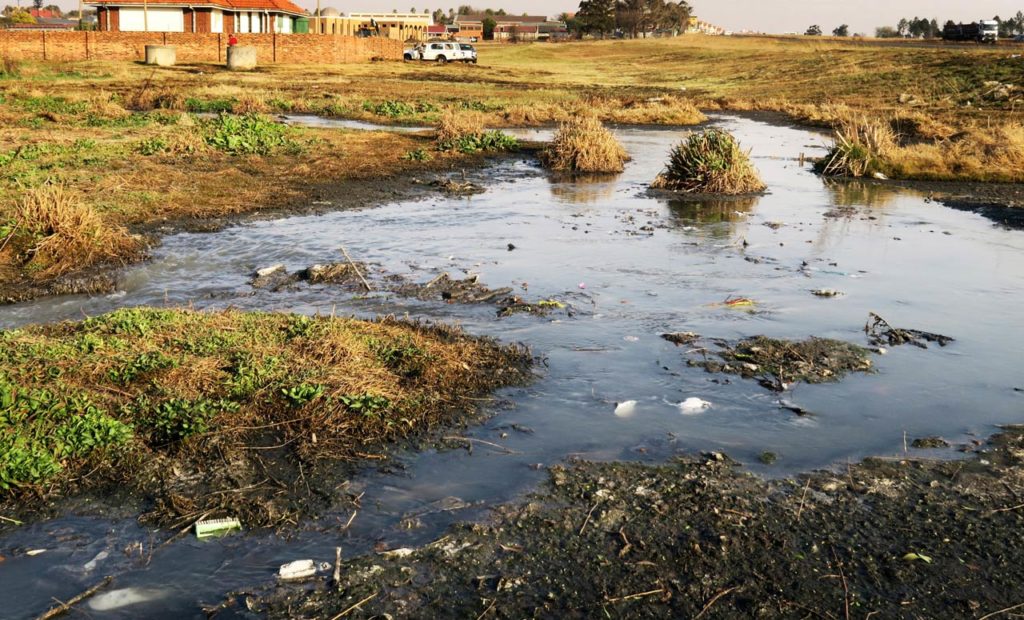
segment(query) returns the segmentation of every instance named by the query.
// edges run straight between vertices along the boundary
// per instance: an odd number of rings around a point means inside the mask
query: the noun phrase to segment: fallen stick
[[[58,601],[60,604],[37,617],[37,620],[47,620],[61,615],[70,610],[73,606],[86,599],[92,596],[112,582],[114,576],[107,576],[102,581],[76,596],[66,602],[62,602]]]
[[[360,606],[376,597],[380,593],[378,591],[356,603],[332,618],[331,620],[337,620],[343,617],[356,609],[360,608]]]
[[[620,597],[606,599],[608,603],[612,603],[632,600],[657,594],[661,594],[665,592],[665,588],[659,588],[657,589],[633,594]]]
[[[453,436],[445,436],[442,440],[451,441],[464,441],[470,444],[474,443],[478,443],[501,450],[506,454],[518,454],[520,453],[495,443],[479,439],[473,438]]]
[[[360,279],[362,283],[368,292],[373,290],[372,288],[363,276],[356,265],[344,246],[341,246],[341,250],[347,260],[356,274]]]
[[[699,613],[695,616],[693,620],[697,620],[703,616],[717,601],[726,595],[737,589],[740,586],[733,586],[718,593],[707,602]]]

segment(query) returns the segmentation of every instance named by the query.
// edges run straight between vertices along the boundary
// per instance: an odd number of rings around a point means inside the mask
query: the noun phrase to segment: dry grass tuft
[[[706,121],[707,117],[689,100],[675,97],[657,97],[638,101],[621,102],[617,101],[609,101],[606,109],[600,111],[600,116],[607,121],[624,124],[694,125]]]
[[[253,113],[260,114],[265,114],[270,112],[271,110],[265,98],[259,95],[255,95],[250,93],[246,93],[239,96],[232,105],[232,112],[236,114],[249,114]]]
[[[27,273],[38,279],[48,279],[79,269],[106,261],[127,258],[139,250],[139,242],[122,227],[109,225],[90,207],[82,203],[61,185],[45,185],[25,192],[16,214],[16,231],[7,251],[16,252]]]
[[[439,145],[452,144],[465,137],[469,136],[482,135],[485,131],[484,115],[476,111],[461,111],[445,110],[439,120],[436,133],[436,141]]]
[[[860,177],[889,173],[886,161],[892,157],[899,147],[898,138],[890,124],[860,115],[851,115],[840,120],[835,129],[834,143],[829,153],[817,166],[819,172],[828,176],[837,176]]]
[[[629,160],[629,155],[612,134],[595,116],[575,116],[562,123],[552,142],[541,155],[542,162],[548,167],[558,171],[571,172],[621,172],[624,167],[624,162]]]
[[[739,144],[730,133],[718,129],[712,129],[699,133],[693,133],[672,149],[666,169],[652,183],[652,188],[698,193],[736,195],[760,192],[766,188],[749,159],[749,154],[741,149]]]

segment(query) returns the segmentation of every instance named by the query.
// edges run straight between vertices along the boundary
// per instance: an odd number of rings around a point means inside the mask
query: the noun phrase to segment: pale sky
[[[851,33],[861,32],[873,35],[876,26],[893,25],[902,17],[912,18],[916,16],[939,19],[940,24],[948,19],[967,22],[996,16],[1009,17],[1024,9],[1024,0],[689,0],[699,17],[730,30],[750,29],[772,33],[803,32],[810,24],[819,24],[826,33],[842,23],[849,24]],[[480,7],[503,8],[511,14],[526,13],[554,16],[563,11],[576,11],[579,0],[320,0],[322,7],[333,6],[343,12],[407,10],[414,6],[420,13],[425,8],[446,10],[465,3]],[[58,0],[57,4],[67,10],[77,8],[77,0]],[[293,0],[305,8],[314,9],[317,0]],[[4,4],[14,4],[14,0],[0,0]],[[31,0],[22,0],[22,5],[29,6]],[[53,0],[44,0],[49,5]]]

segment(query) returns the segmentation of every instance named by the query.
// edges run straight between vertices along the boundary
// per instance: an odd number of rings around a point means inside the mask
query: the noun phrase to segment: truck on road
[[[949,41],[975,41],[979,43],[985,43],[994,44],[998,42],[999,26],[998,22],[991,20],[981,20],[981,21],[965,24],[956,24],[951,22],[947,22],[943,31],[943,39]]]

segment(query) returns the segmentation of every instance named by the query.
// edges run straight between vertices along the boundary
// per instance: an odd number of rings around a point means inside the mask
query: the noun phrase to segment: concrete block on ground
[[[174,66],[176,63],[176,46],[152,45],[145,45],[145,64],[149,65],[166,66]]]
[[[257,65],[257,48],[253,46],[239,46],[238,45],[228,47],[227,52],[227,69],[235,71],[245,71],[255,69]]]

